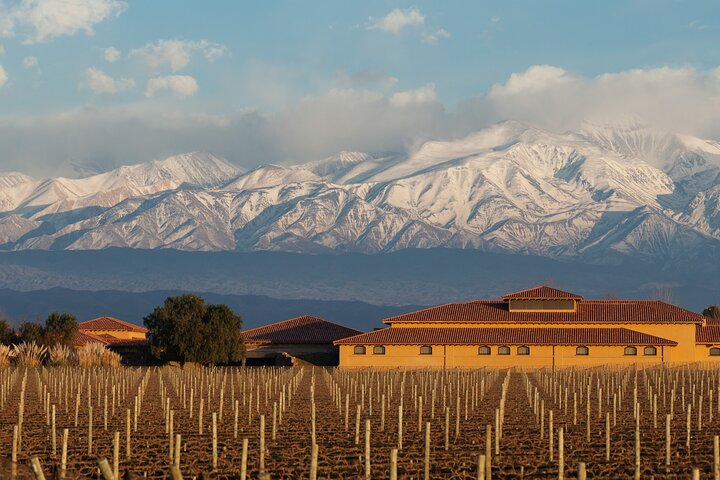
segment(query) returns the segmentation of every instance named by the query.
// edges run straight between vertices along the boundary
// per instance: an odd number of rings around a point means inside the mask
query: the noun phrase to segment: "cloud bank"
[[[222,156],[246,168],[266,163],[296,163],[324,157],[343,149],[379,152],[411,150],[424,140],[460,137],[498,121],[512,119],[555,131],[564,131],[577,128],[583,120],[606,122],[630,117],[642,119],[654,127],[720,140],[720,68],[702,72],[691,68],[665,67],[629,70],[586,77],[556,66],[536,65],[510,76],[488,90],[451,106],[445,106],[438,100],[437,85],[431,84],[404,91],[394,91],[380,85],[388,75],[382,72],[366,72],[347,82],[343,87],[308,96],[274,113],[253,110],[232,112],[223,115],[191,113],[182,110],[183,105],[162,103],[162,99],[121,108],[89,107],[60,114],[23,118],[0,118],[0,144],[4,145],[4,169],[16,169],[36,175],[72,172],[72,164],[102,170],[122,164],[135,163],[186,151],[203,150]],[[194,94],[199,87],[192,77],[173,75],[155,77],[147,83],[145,94],[151,96],[166,92],[185,97]],[[98,70],[92,76],[99,91],[118,90],[117,81],[109,82]]]
[[[0,3],[0,37],[11,37],[17,35],[24,37],[24,43],[30,44],[45,42],[61,36],[72,36],[82,32],[88,35],[94,35],[94,26],[109,18],[120,15],[128,6],[125,2],[117,0],[23,0],[19,2],[11,0],[8,5],[4,2]]]

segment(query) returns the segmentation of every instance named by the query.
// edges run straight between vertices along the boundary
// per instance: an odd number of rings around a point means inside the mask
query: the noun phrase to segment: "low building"
[[[512,367],[595,366],[609,364],[656,364],[664,362],[688,362],[720,359],[720,323],[688,310],[656,300],[587,300],[576,294],[544,286],[507,294],[498,300],[482,300],[441,305],[385,319],[386,328],[336,341],[340,349],[340,367],[393,367],[397,366],[446,368],[495,366]]]
[[[362,333],[361,331],[347,327],[312,316],[307,315],[244,331],[242,335],[245,343],[245,365],[293,365],[301,363],[307,363],[315,365],[338,365],[338,348],[332,343],[340,339]]]
[[[73,345],[78,348],[90,342],[95,342],[103,344],[109,349],[121,355],[124,364],[139,365],[146,364],[148,360],[149,348],[147,337],[147,329],[143,327],[111,317],[104,316],[79,323],[77,332],[73,340]]]

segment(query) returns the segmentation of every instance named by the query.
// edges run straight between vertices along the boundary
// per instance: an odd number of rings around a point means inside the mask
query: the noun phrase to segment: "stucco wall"
[[[102,335],[106,334],[114,337],[120,339],[146,339],[146,334],[142,332],[131,331],[109,330],[90,330],[84,329],[81,331],[97,335]]]
[[[433,368],[520,367],[531,368],[553,366],[553,349],[555,366],[595,366],[609,364],[623,365],[630,364],[654,364],[663,362],[663,348],[657,347],[657,356],[644,356],[642,347],[638,347],[638,354],[634,356],[625,356],[623,346],[590,346],[588,356],[577,356],[575,346],[530,346],[530,355],[518,355],[517,345],[510,345],[510,355],[498,355],[498,346],[491,346],[491,355],[478,355],[478,345],[433,345],[432,355],[420,355],[420,345],[385,345],[385,355],[374,354],[372,345],[367,345],[365,355],[354,355],[354,345],[340,345],[340,367],[377,367],[414,368],[418,367]],[[668,350],[674,347],[664,347],[665,358],[667,358]]]

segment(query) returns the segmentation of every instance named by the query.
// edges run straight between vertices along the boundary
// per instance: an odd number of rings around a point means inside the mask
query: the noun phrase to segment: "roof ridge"
[[[78,326],[79,329],[82,329],[83,325],[87,324],[91,322],[106,319],[110,321],[115,322],[121,325],[123,325],[137,331],[146,331],[148,330],[144,327],[119,319],[115,317],[105,315],[87,320],[79,323]]]
[[[304,318],[310,318],[318,320],[322,322],[334,325],[345,329],[354,330],[358,332],[363,333],[362,331],[354,328],[339,324],[335,322],[329,321],[319,317],[312,315],[300,315],[302,316],[295,317],[264,325],[250,329],[242,331],[243,334],[270,327],[270,326],[282,324],[298,320]]]

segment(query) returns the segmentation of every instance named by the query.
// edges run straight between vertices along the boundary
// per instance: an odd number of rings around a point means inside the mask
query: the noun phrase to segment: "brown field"
[[[247,478],[257,478],[263,460],[265,472],[275,479],[315,478],[390,478],[392,449],[397,448],[397,478],[426,478],[482,479],[487,465],[478,473],[479,457],[490,451],[492,478],[559,478],[559,450],[563,449],[564,478],[578,478],[578,462],[586,463],[588,478],[690,478],[695,467],[702,478],[712,478],[719,457],[713,442],[720,429],[720,368],[693,366],[548,371],[468,370],[349,371],[303,367],[158,369],[104,368],[35,368],[7,367],[0,369],[0,478],[34,478],[29,459],[37,456],[48,479],[61,476],[63,432],[67,428],[66,478],[98,478],[98,459],[106,457],[113,467],[115,431],[118,435],[118,468],[121,478],[128,471],[150,478],[169,478],[179,445],[179,469],[185,478],[242,478],[243,439],[247,439]],[[12,464],[14,429],[18,431],[17,464]],[[313,466],[313,437],[317,446],[317,472]],[[670,425],[669,458],[667,454],[666,419]],[[55,411],[55,443],[53,448],[53,407]],[[264,437],[264,454],[261,460],[261,430]],[[213,442],[213,415],[216,419],[216,436]],[[425,440],[429,421],[429,444]],[[560,428],[565,440],[559,442]]]

